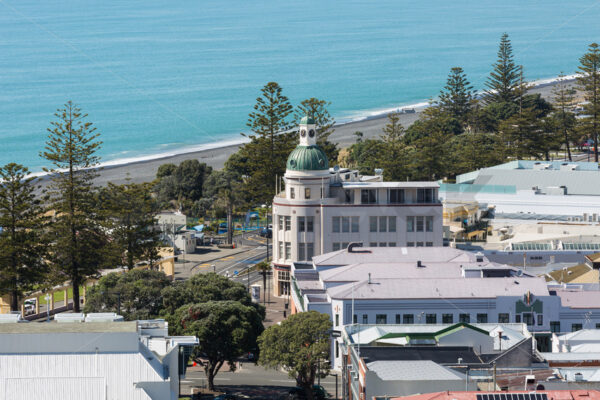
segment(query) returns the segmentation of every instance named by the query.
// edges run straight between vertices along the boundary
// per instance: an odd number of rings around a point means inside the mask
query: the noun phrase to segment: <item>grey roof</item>
[[[137,332],[137,321],[131,321],[129,322],[87,322],[79,323],[75,322],[71,323],[12,323],[0,324],[0,334],[40,334],[63,333],[95,333],[118,332]]]
[[[313,257],[313,263],[316,265],[346,265],[364,263],[396,263],[400,262],[413,263],[420,261],[432,263],[439,262],[452,262],[476,263],[476,254],[449,247],[380,247],[370,248],[364,247],[362,248],[356,248],[351,253],[346,249],[332,252]]]
[[[464,380],[464,376],[457,372],[428,360],[423,360],[409,361],[400,360],[396,361],[374,361],[367,364],[367,368],[377,374],[379,378],[386,381],[390,381],[394,380],[399,381],[437,381],[460,380]]]
[[[544,278],[535,277],[518,278],[514,277],[506,278],[387,278],[379,279],[373,278],[369,284],[365,275],[365,280],[358,283],[348,283],[327,289],[329,296],[333,299],[392,299],[449,299],[482,298],[495,298],[499,296],[522,296],[528,292],[536,296],[550,296]]]
[[[600,195],[600,171],[585,171],[577,170],[573,171],[563,170],[543,170],[521,169],[507,170],[501,169],[487,168],[480,171],[473,183],[479,185],[495,185],[516,186],[516,190],[530,190],[534,187],[538,187],[544,192],[544,188],[566,186],[568,195]]]

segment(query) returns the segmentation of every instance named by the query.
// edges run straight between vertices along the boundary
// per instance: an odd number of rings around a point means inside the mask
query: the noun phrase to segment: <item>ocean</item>
[[[454,1],[358,0],[251,1],[243,0],[114,1],[66,0],[62,1],[0,0],[0,166],[13,161],[27,165],[34,173],[47,164],[40,156],[54,111],[70,99],[79,105],[100,132],[103,143],[100,153],[103,162],[122,163],[159,154],[180,152],[239,141],[262,85],[276,80],[294,105],[306,98],[315,97],[331,101],[330,111],[339,122],[359,119],[386,109],[423,102],[439,92],[451,67],[462,66],[475,88],[481,89],[496,57],[498,40],[504,31],[511,36],[516,61],[523,65],[527,80],[550,79],[561,73],[573,74],[589,43],[600,40],[600,3],[596,0],[559,1],[555,0]]]

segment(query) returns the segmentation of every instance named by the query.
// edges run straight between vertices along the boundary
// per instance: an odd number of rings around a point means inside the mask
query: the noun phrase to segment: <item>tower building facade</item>
[[[317,144],[317,133],[315,121],[310,117],[303,117],[299,127],[299,144],[288,157],[283,190],[273,198],[273,261],[274,293],[279,296],[290,294],[290,271],[292,263],[310,262],[313,256],[345,248],[351,243],[361,243],[365,247],[425,247],[442,246],[442,206],[438,198],[439,185],[435,182],[384,182],[381,169],[373,176],[365,176],[354,170],[336,167],[330,168],[326,154]]]

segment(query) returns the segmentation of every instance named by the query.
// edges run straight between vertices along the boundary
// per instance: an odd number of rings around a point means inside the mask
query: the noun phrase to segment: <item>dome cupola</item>
[[[317,144],[317,136],[315,120],[310,116],[306,116],[301,119],[299,126],[299,144],[289,156],[287,162],[287,169],[294,171],[320,171],[329,169],[329,165],[327,157],[323,150]]]

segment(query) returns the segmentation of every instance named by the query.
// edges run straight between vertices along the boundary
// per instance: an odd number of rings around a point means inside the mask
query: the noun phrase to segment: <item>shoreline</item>
[[[210,143],[203,145],[190,146],[179,152],[172,152],[143,156],[138,158],[115,160],[104,163],[99,166],[99,175],[94,182],[99,185],[105,185],[109,182],[120,184],[128,181],[137,183],[146,182],[154,180],[159,166],[166,163],[172,163],[177,164],[188,159],[196,159],[216,169],[221,169],[231,154],[235,153],[239,147],[249,140],[240,137],[240,140],[230,140],[224,143]],[[349,146],[355,142],[354,132],[358,131],[362,132],[364,138],[373,138],[381,135],[389,113],[404,108],[415,108],[415,113],[400,114],[400,123],[406,128],[419,118],[422,111],[426,108],[428,103],[421,102],[408,105],[370,111],[365,111],[364,116],[343,118],[342,122],[336,123],[334,133],[330,136],[330,140],[336,143],[342,148]],[[572,75],[560,80],[556,78],[536,81],[528,93],[539,93],[546,98],[550,97],[552,88],[559,82],[565,82],[572,83],[576,77]],[[43,173],[31,174],[38,177],[38,182],[46,182],[48,174]]]

